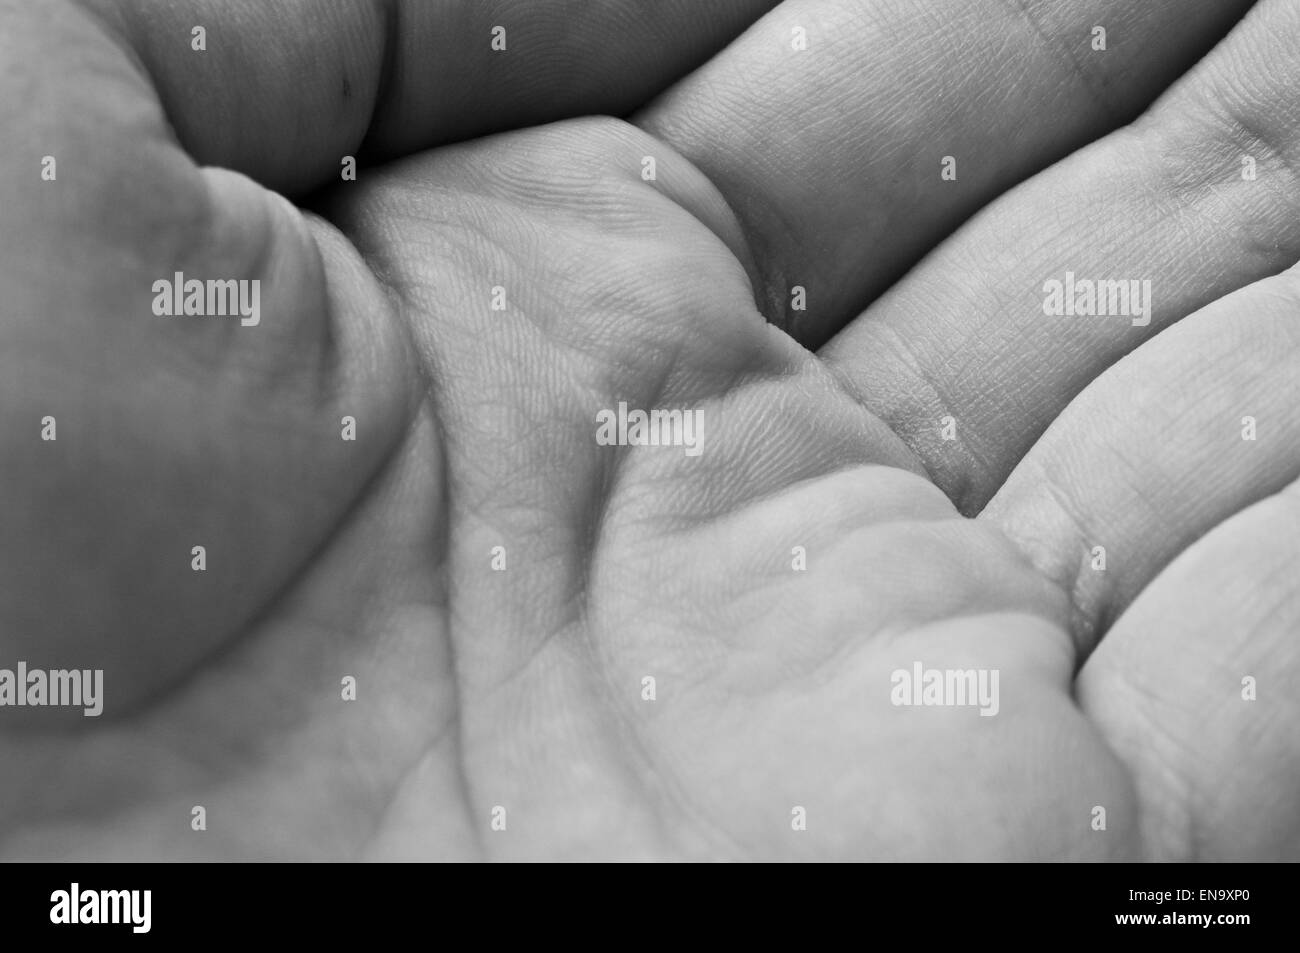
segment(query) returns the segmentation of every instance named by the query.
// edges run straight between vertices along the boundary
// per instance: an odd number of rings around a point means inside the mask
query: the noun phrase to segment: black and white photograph
[[[42,864],[62,887],[24,918],[148,933],[148,896],[119,886],[103,864],[568,862],[1141,863],[1130,902],[1093,904],[1116,936],[1139,909],[1240,938],[1230,900],[1241,868],[1167,878],[1160,865],[1291,862],[1300,854],[1300,15],[1294,0],[0,0],[0,861]]]

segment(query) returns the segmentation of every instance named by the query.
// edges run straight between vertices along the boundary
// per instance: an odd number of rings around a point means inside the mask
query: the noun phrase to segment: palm
[[[228,550],[259,536],[258,524],[294,526],[249,594],[243,568],[209,569],[227,588],[201,597],[207,640],[159,654],[150,627],[117,620],[129,663],[108,657],[141,705],[134,715],[53,745],[48,737],[14,737],[10,753],[41,769],[8,794],[9,805],[50,804],[16,817],[8,842],[15,855],[72,851],[122,857],[150,833],[145,852],[180,856],[1155,856],[1243,849],[1222,806],[1197,800],[1197,777],[1213,777],[1228,749],[1212,746],[1200,765],[1178,751],[1151,672],[1171,679],[1171,695],[1207,689],[1206,667],[1169,667],[1165,633],[1205,631],[1219,608],[1203,594],[1225,579],[1257,575],[1284,558],[1280,543],[1243,560],[1229,526],[1151,586],[1075,680],[1075,665],[1110,618],[1135,598],[1144,569],[1115,590],[1072,570],[1095,525],[1124,544],[1129,530],[1106,527],[1108,504],[1085,495],[1067,520],[1041,484],[1069,456],[1081,426],[1066,416],[977,520],[961,516],[943,490],[977,510],[991,489],[955,490],[938,422],[923,398],[891,406],[843,369],[855,344],[837,342],[820,358],[766,324],[755,309],[750,279],[766,272],[715,186],[691,165],[639,130],[613,120],[580,120],[439,151],[390,166],[314,200],[379,277],[343,295],[358,259],[320,224],[326,271],[311,292],[329,304],[349,386],[326,392],[291,386],[276,430],[305,434],[295,445],[253,429],[234,442],[226,474],[239,492],[203,500]],[[999,669],[1003,692],[999,715],[890,705],[890,673],[919,661],[932,668]],[[625,400],[631,407],[696,408],[704,419],[703,452],[596,445],[595,413]],[[1186,541],[1171,527],[1159,546],[1118,547],[1152,574]],[[904,381],[915,364],[896,349],[872,349],[871,379]],[[1132,381],[1110,374],[1087,393],[1094,403],[1122,402]],[[1186,797],[1172,803],[1154,777],[1181,777]],[[1237,660],[1217,659],[1210,669],[1233,690]],[[336,440],[340,415],[358,420],[355,444]],[[1243,644],[1254,628],[1277,625],[1265,611],[1240,623]],[[190,805],[204,805],[210,830],[190,830]],[[301,325],[285,336],[281,361],[303,346]],[[340,699],[340,678],[355,676],[357,702]],[[294,492],[268,492],[268,478],[299,480]],[[927,266],[932,276],[959,266],[938,253]],[[644,155],[658,158],[656,181],[640,177]],[[1091,830],[1092,808],[1105,806],[1106,833]],[[107,803],[120,824],[87,820]],[[258,500],[223,521],[232,498]],[[795,806],[808,812],[807,831],[792,830]],[[508,813],[503,832],[489,826],[495,807]],[[644,698],[643,678],[654,677],[655,700]]]

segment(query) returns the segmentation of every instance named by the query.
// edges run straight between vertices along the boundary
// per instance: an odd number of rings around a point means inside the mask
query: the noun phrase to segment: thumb
[[[36,667],[103,668],[109,714],[166,686],[246,626],[318,549],[402,437],[418,389],[389,301],[354,252],[334,230],[238,173],[197,167],[172,138],[161,103],[128,50],[86,9],[60,0],[39,4],[0,0],[0,55],[13,93],[0,102],[0,124],[10,132],[0,150],[0,285],[0,449],[6,493],[0,516],[0,655]],[[200,289],[195,314],[174,314],[177,290],[187,298],[191,281]],[[210,315],[214,280],[240,292]],[[356,419],[357,440],[342,440],[342,417]]]

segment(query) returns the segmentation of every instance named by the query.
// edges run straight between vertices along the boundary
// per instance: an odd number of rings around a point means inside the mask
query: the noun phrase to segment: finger
[[[1218,527],[1174,562],[1118,621],[1076,680],[1079,701],[1135,776],[1147,857],[1162,860],[1296,860],[1300,855],[1300,711],[1294,686],[1300,681],[1300,573],[1300,483],[1258,503]]]
[[[1293,411],[1300,401],[1300,272],[1299,268],[1252,285],[1207,307],[1129,355],[1095,381],[1062,414],[1020,464],[980,517],[1000,524],[1043,573],[1073,595],[1073,628],[1084,655],[1149,582],[1183,550],[1232,514],[1276,492],[1300,476],[1300,420]]]
[[[658,98],[635,121],[673,146],[709,175],[735,207],[747,229],[762,276],[760,294],[766,313],[808,347],[817,347],[974,211],[1007,188],[1087,142],[1131,119],[1223,34],[1253,0],[1205,3],[1198,0],[1045,2],[1041,0],[994,0],[865,4],[843,0],[787,0],[712,61]],[[1106,30],[1106,50],[1093,49],[1098,24]],[[944,180],[945,168],[955,168],[956,180]]]
[[[1300,160],[1300,6],[1264,0],[1229,37],[1135,125],[1083,150],[995,202],[888,293],[822,352],[869,408],[892,424],[917,451],[937,481],[966,513],[978,511],[1036,439],[1070,399],[1114,361],[1169,324],[1246,284],[1277,273],[1300,257],[1295,163]],[[1065,289],[1071,275],[1091,281],[1125,280],[1091,316],[1044,314],[1054,309],[1052,280]],[[953,416],[956,440],[948,441],[938,421]],[[1080,282],[1073,298],[1085,313],[1090,309]]]
[[[162,5],[148,0],[91,0],[91,5],[122,33],[155,81],[181,142],[200,162],[238,170],[275,189],[299,192],[339,177],[342,158],[364,150],[378,159],[495,131],[587,113],[630,111],[707,57],[776,0],[719,0],[702,15],[691,0],[672,0],[651,4],[622,0],[595,4],[566,0],[382,0],[286,0],[270,4],[217,0]],[[196,50],[198,28],[204,29],[203,50]]]
[[[0,149],[0,206],[6,211],[0,245],[0,442],[7,499],[0,516],[0,655],[38,667],[103,669],[109,716],[167,685],[247,626],[320,546],[405,434],[419,387],[385,295],[341,235],[236,173],[198,169],[170,139],[162,110],[138,70],[95,20],[71,4],[0,3],[0,60],[23,84],[21,94],[0,98],[0,125],[11,132]],[[175,314],[175,292],[195,280],[202,290]],[[208,281],[234,282],[235,295],[215,302]],[[341,440],[344,415],[357,421],[356,440]]]

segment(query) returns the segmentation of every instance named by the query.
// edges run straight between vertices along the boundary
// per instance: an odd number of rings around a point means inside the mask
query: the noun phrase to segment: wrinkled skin
[[[253,15],[214,0],[185,15],[140,3],[0,0],[4,104],[0,439],[6,495],[0,510],[0,666],[104,668],[105,712],[0,709],[0,857],[17,858],[1241,859],[1299,854],[1298,627],[1300,279],[1285,270],[1300,257],[1300,12],[1286,1],[1140,4],[982,1],[936,16],[933,5],[738,1],[709,6],[501,2],[286,5]],[[151,282],[174,274],[260,279],[262,323],[153,316]],[[1045,317],[1041,284],[1065,273],[1153,280],[1153,320]],[[891,705],[891,671],[913,665],[999,670],[999,713]],[[618,405],[702,411],[703,451],[597,445],[595,414]],[[1092,57],[1092,24],[1109,23],[1112,48]],[[357,181],[339,181],[342,156],[362,156]],[[507,53],[489,50],[494,23],[512,31]],[[192,24],[207,24],[207,52],[190,49]],[[939,179],[942,156],[958,158],[957,182]],[[42,156],[58,158],[58,180],[40,181]],[[809,50],[791,50],[792,24],[807,28]],[[44,415],[57,418],[57,441],[39,439]],[[1257,158],[1258,178],[1242,180],[1240,156]]]

